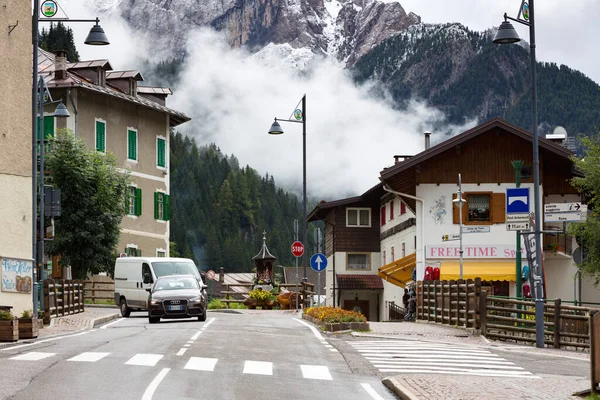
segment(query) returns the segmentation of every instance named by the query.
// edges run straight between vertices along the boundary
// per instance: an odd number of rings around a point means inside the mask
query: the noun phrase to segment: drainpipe
[[[333,306],[335,309],[336,305],[336,301],[335,297],[336,289],[336,274],[335,253],[336,249],[335,230],[335,224],[333,224],[325,219],[323,221],[327,224],[331,225],[332,227],[332,234],[333,238],[332,251],[333,273],[333,279],[332,283],[333,285],[332,294]]]
[[[389,188],[385,185],[383,185],[383,189],[386,191],[401,197],[405,197],[411,199],[421,202],[421,242],[420,246],[422,249],[422,258],[423,256],[422,262],[424,268],[425,253],[424,250],[424,240],[425,236],[424,227],[424,221],[425,217],[424,208],[424,200],[421,198],[404,193],[398,192]],[[419,278],[418,267],[417,269],[417,279]]]
[[[73,97],[71,93],[71,89],[69,88],[67,92],[67,96],[70,100],[74,110],[75,116],[75,127],[74,131],[75,137],[78,137],[78,112],[77,107],[73,99]]]

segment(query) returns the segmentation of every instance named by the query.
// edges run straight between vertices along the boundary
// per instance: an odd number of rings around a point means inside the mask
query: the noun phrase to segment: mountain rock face
[[[269,45],[286,45],[298,50],[309,49],[313,54],[332,56],[348,65],[352,65],[361,57],[382,41],[412,25],[420,23],[420,17],[412,13],[407,14],[398,2],[384,2],[375,0],[169,0],[106,0],[98,6],[104,11],[117,12],[127,20],[133,28],[160,38],[159,48],[183,51],[187,33],[194,27],[208,26],[225,33],[228,41],[232,47],[245,47],[254,53]]]

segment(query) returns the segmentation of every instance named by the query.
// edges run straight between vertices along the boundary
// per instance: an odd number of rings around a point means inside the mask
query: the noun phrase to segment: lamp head
[[[90,45],[106,45],[110,44],[107,38],[103,29],[99,24],[99,20],[96,18],[96,23],[91,29],[84,43]]]
[[[283,134],[284,132],[279,124],[276,119],[271,126],[268,132],[270,134],[274,135]]]
[[[65,105],[61,102],[57,105],[57,106],[53,114],[54,117],[65,118],[70,117],[70,114],[68,110]]]
[[[502,22],[493,40],[494,43],[499,44],[509,44],[518,42],[521,40],[516,31],[511,23],[505,20],[506,21]]]

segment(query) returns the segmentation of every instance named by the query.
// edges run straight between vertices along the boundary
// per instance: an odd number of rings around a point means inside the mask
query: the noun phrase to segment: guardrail
[[[43,280],[44,312],[44,323],[49,325],[51,318],[58,317],[81,312],[84,312],[84,301],[83,282],[76,280],[50,280]]]

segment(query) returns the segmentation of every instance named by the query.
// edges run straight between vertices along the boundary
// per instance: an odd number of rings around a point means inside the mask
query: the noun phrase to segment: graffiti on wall
[[[430,207],[429,212],[433,220],[436,225],[443,225],[445,217],[447,213],[446,206],[446,196],[442,196],[433,202],[435,203]]]
[[[25,260],[2,258],[1,261],[2,278],[1,283],[1,291],[6,292],[31,293],[32,289],[32,283],[33,279],[32,277],[33,263],[29,260]]]

